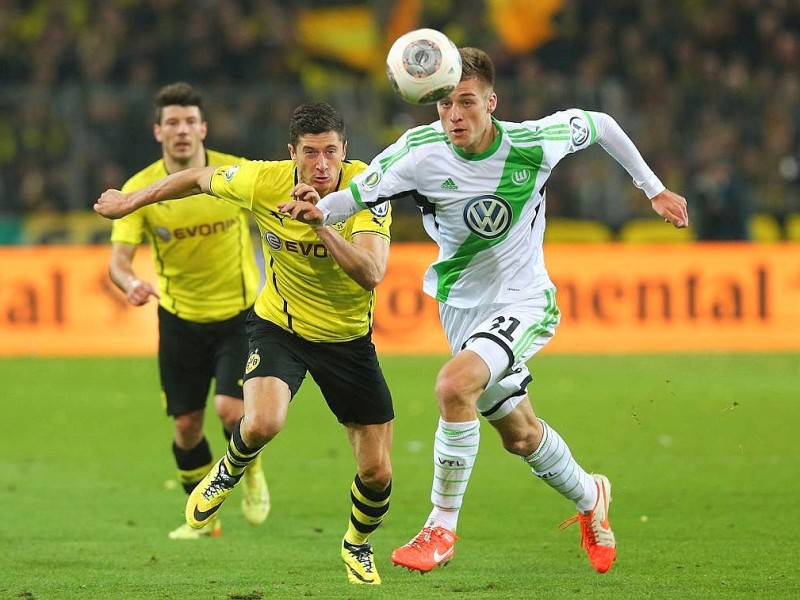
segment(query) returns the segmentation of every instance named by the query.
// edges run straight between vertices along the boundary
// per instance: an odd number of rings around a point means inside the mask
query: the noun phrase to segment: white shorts
[[[525,363],[551,339],[560,320],[560,313],[556,303],[555,289],[549,288],[528,301],[511,304],[496,304],[466,308],[457,308],[443,304],[439,305],[440,319],[453,355],[467,348],[479,355],[489,368],[490,378],[486,388],[477,403],[477,410],[488,420],[498,420],[509,414],[525,397],[527,386],[533,379]]]

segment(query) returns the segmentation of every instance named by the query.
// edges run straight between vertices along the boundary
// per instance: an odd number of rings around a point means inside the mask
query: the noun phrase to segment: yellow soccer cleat
[[[192,529],[186,522],[168,534],[169,539],[176,540],[196,540],[205,537],[219,537],[221,534],[221,520],[216,519],[201,529]]]
[[[270,494],[261,465],[261,459],[260,455],[247,467],[243,475],[243,480],[241,510],[246,520],[252,524],[258,525],[264,522],[270,513],[271,505]]]
[[[374,561],[373,551],[369,542],[359,545],[353,545],[343,540],[342,544],[341,555],[344,562],[349,582],[353,584],[362,584],[377,585],[381,584],[381,579],[377,571]]]
[[[190,494],[186,505],[185,514],[186,523],[193,529],[200,529],[212,522],[217,517],[217,512],[224,501],[231,493],[241,477],[241,475],[234,476],[229,473],[225,465],[225,456],[215,464],[209,472]]]

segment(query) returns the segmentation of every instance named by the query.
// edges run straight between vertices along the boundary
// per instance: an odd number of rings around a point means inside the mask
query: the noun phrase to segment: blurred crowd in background
[[[253,158],[286,159],[287,122],[295,105],[306,100],[327,100],[346,115],[350,156],[368,161],[408,126],[435,121],[436,108],[407,106],[393,95],[383,72],[385,50],[399,33],[422,25],[443,30],[460,46],[475,45],[489,51],[497,65],[498,119],[530,120],[570,106],[607,112],[618,120],[668,187],[688,197],[697,238],[706,239],[747,239],[751,215],[766,215],[780,225],[800,210],[800,0],[447,0],[313,1],[233,0],[0,0],[0,221],[15,224],[38,214],[57,215],[88,211],[103,189],[120,186],[129,176],[161,156],[152,134],[152,99],[163,84],[186,80],[203,92],[209,124],[208,147]],[[548,185],[548,216],[597,221],[616,232],[631,220],[651,215],[648,201],[616,163],[596,148],[565,159]],[[410,202],[398,212],[415,210]]]

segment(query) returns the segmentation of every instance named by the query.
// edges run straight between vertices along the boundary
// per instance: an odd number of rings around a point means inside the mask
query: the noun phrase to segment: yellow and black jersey
[[[290,193],[297,181],[294,161],[245,161],[238,165],[218,168],[211,180],[211,190],[214,195],[252,211],[261,232],[263,249],[266,263],[266,282],[256,302],[255,309],[258,315],[310,341],[339,342],[363,337],[370,331],[375,294],[362,288],[343,271],[311,228],[279,212],[277,205],[290,200]],[[391,217],[390,205],[386,203],[373,211],[363,211],[332,227],[350,242],[355,235],[367,233],[382,236],[388,240]],[[343,163],[338,189],[346,188],[351,179],[366,168],[366,164],[359,161],[347,161]]]
[[[113,223],[111,242],[138,245],[146,234],[151,246],[159,279],[160,305],[166,310],[186,320],[197,322],[215,322],[231,318],[253,304],[257,295],[260,278],[252,243],[247,212],[210,195],[202,194],[179,200],[164,201],[144,207]],[[144,187],[168,175],[164,161],[158,160],[129,179],[122,188],[122,192],[130,192]],[[206,150],[206,162],[209,166],[234,164],[243,161],[240,157]]]

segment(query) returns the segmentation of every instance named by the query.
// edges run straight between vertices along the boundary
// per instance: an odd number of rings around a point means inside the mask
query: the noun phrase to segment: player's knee
[[[392,478],[392,474],[391,465],[383,465],[368,466],[359,469],[359,478],[366,487],[377,492],[383,492],[389,485]]]
[[[469,391],[463,378],[456,372],[443,370],[437,378],[435,386],[435,395],[441,406],[453,407],[468,404],[470,400],[470,396]]]
[[[175,424],[176,437],[180,447],[191,448],[202,439],[203,433],[203,411],[193,411],[193,412],[175,416],[174,420]]]
[[[282,429],[283,425],[283,421],[278,421],[266,415],[245,415],[242,420],[241,433],[244,439],[252,446],[263,446],[275,438]]]
[[[229,396],[217,396],[215,399],[215,406],[216,412],[221,422],[226,429],[230,431],[236,424],[243,415],[243,401]]]

